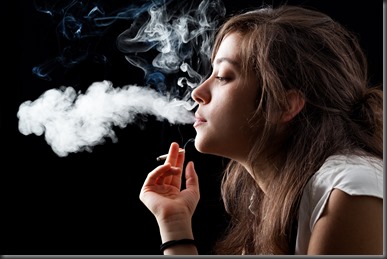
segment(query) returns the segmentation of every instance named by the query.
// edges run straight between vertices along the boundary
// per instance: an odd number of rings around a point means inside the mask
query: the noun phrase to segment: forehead
[[[214,65],[216,65],[223,62],[227,62],[235,66],[239,66],[240,60],[239,53],[239,49],[241,38],[240,40],[240,35],[236,33],[230,33],[224,37],[215,56]]]

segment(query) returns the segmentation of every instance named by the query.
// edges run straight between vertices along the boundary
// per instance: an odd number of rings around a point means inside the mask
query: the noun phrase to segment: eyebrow
[[[220,57],[222,58],[217,58],[215,61],[216,64],[219,64],[223,62],[227,62],[236,67],[240,67],[240,64],[236,61],[232,59],[225,57]]]

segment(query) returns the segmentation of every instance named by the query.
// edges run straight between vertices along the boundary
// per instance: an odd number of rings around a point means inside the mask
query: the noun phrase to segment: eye
[[[226,82],[228,79],[224,77],[218,76],[214,77],[219,81],[222,82]]]

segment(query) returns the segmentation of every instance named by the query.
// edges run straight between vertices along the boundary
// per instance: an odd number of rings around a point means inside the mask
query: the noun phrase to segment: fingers
[[[176,173],[176,170],[171,170],[171,164],[167,163],[169,164],[164,164],[157,167],[149,173],[145,181],[144,186],[148,185],[149,186],[159,184],[161,178],[162,181],[166,176],[172,175],[170,174],[172,173]]]
[[[185,156],[184,152],[180,153],[179,152],[180,149],[178,143],[172,141],[167,158],[165,163],[170,163],[172,167],[173,167],[178,171],[174,171],[177,173],[175,174],[170,174],[170,177],[165,176],[163,179],[163,183],[164,183],[176,186],[178,188],[182,187],[181,186],[181,173],[182,173]],[[157,182],[160,183],[160,181]]]
[[[181,168],[182,171],[183,167],[183,166],[185,158],[185,150],[184,152],[178,153],[178,156],[177,161],[175,166],[179,168]],[[183,150],[181,147],[179,150]]]
[[[186,181],[186,188],[191,190],[198,195],[199,195],[199,182],[198,177],[196,171],[194,167],[194,163],[191,161],[187,164],[185,173]]]
[[[179,153],[180,148],[178,143],[172,142],[169,149],[168,155],[163,165],[156,167],[153,171],[149,173],[144,185],[145,186],[166,184],[176,186],[174,187],[181,188],[181,173],[182,173],[185,156],[184,152]]]
[[[170,167],[170,169],[164,173],[159,175],[155,182],[156,185],[161,185],[163,184],[172,185],[179,189],[180,189],[181,185],[181,169],[176,167]],[[178,177],[173,177],[176,176]]]
[[[162,174],[170,170],[171,166],[169,163],[167,164],[161,165],[157,167],[149,173],[145,181],[144,186],[147,185],[155,185],[157,180],[160,176]]]
[[[175,142],[172,142],[170,146],[170,147],[167,158],[165,162],[165,164],[169,163],[170,164],[173,166],[182,168],[184,162],[185,152],[179,153],[180,147],[179,149],[179,144]]]

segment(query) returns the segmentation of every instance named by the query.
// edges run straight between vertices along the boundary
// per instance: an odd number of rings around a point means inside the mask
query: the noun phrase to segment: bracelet
[[[160,251],[162,252],[166,249],[173,246],[181,244],[192,244],[196,246],[196,244],[195,240],[191,239],[182,239],[178,240],[174,240],[168,241],[160,245]]]

